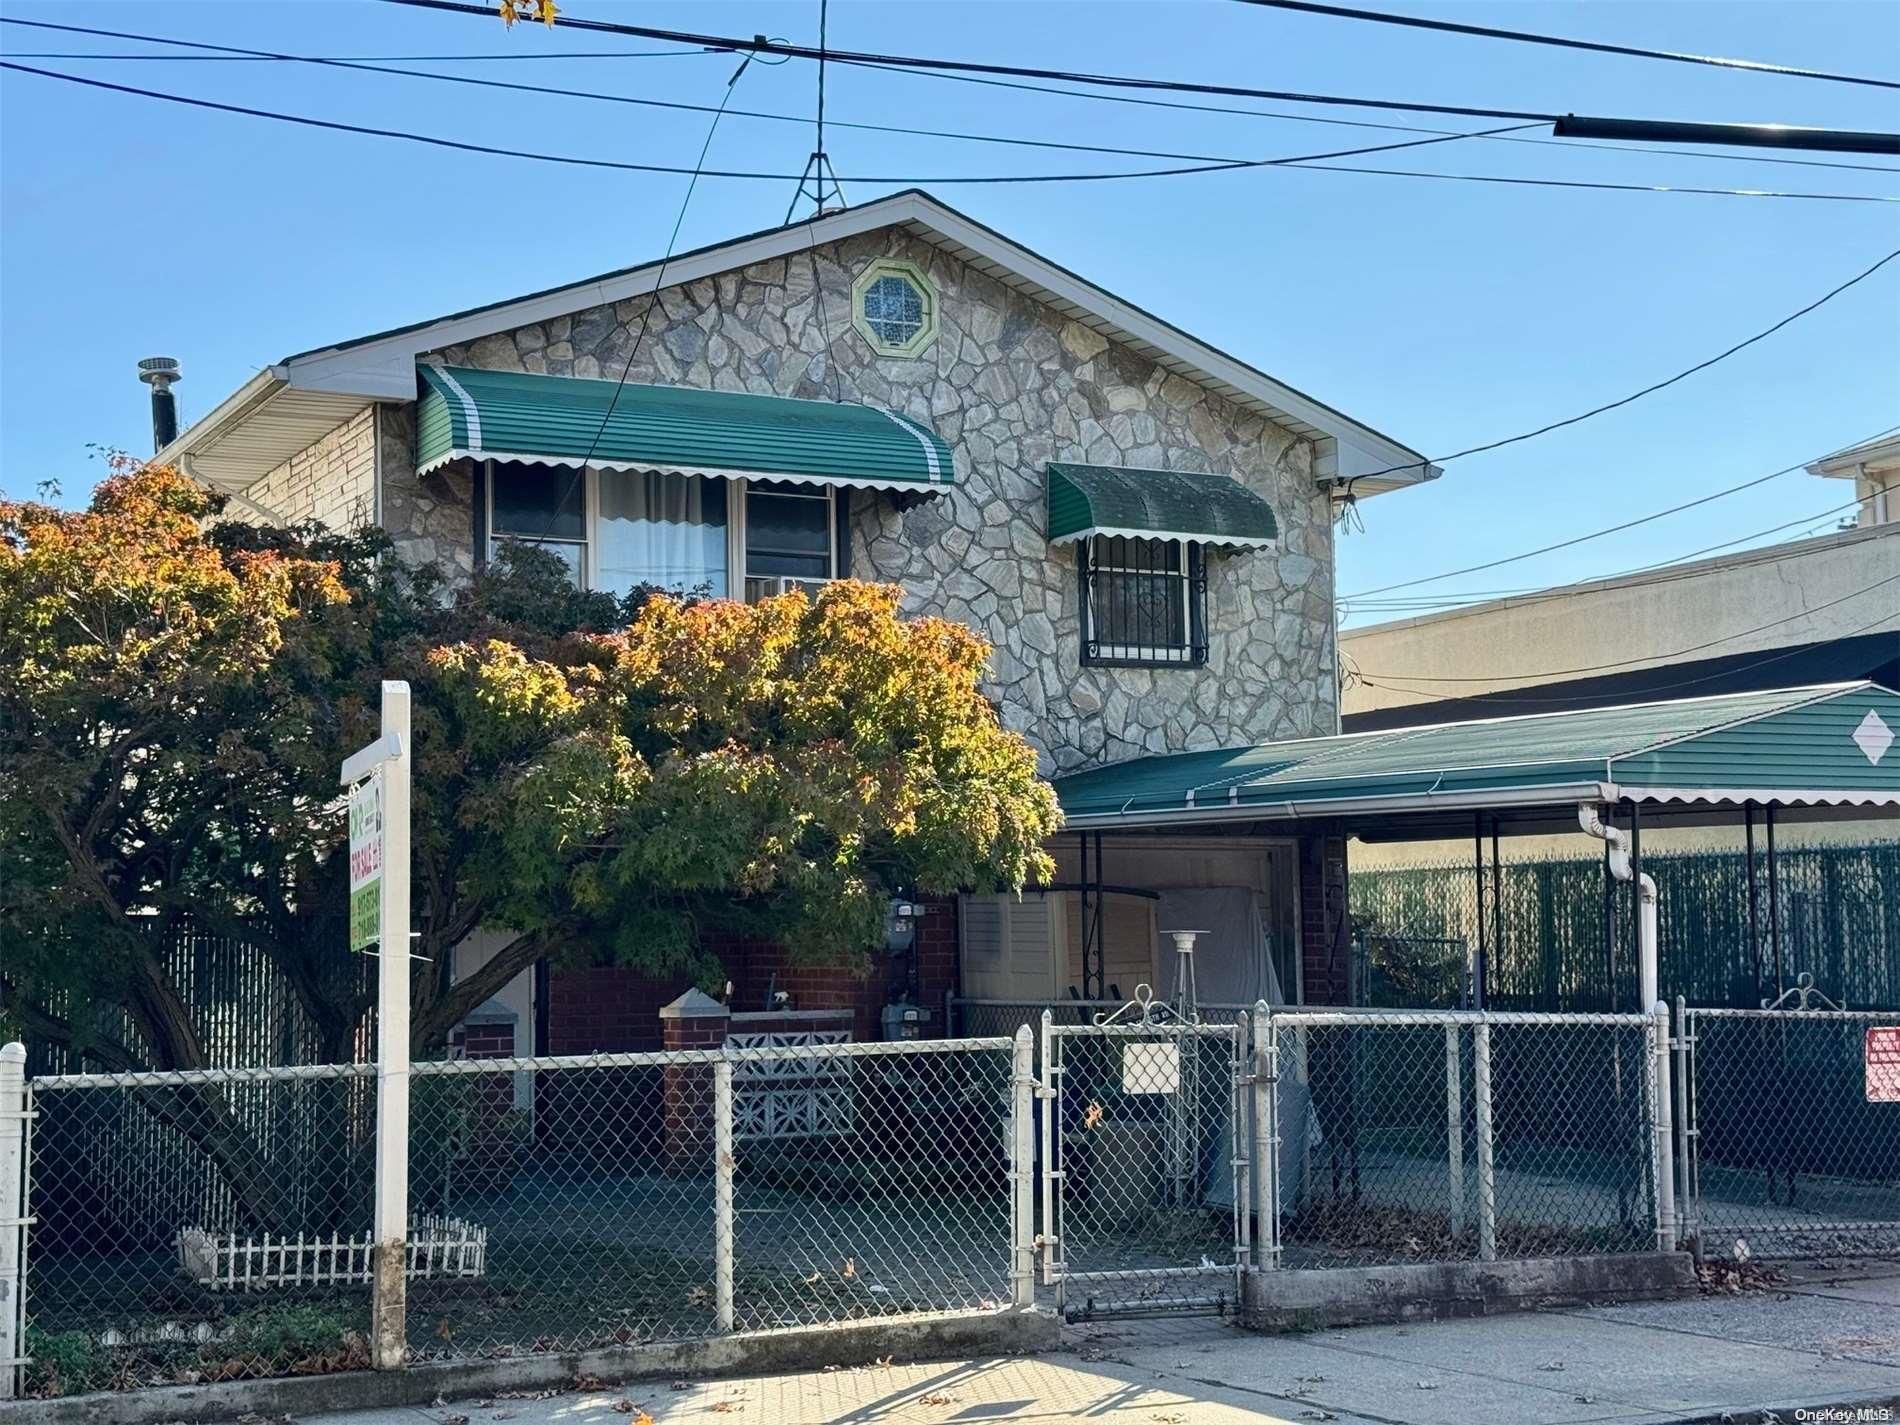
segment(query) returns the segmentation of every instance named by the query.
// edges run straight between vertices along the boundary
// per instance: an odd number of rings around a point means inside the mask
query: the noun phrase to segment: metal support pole
[[[1787,992],[1781,944],[1779,905],[1779,875],[1776,848],[1776,828],[1775,805],[1771,802],[1764,807],[1767,865],[1769,934],[1774,966],[1776,995],[1779,997]]]
[[[735,1330],[735,1285],[736,1221],[734,1203],[734,1181],[735,1177],[733,1067],[729,1059],[713,1063],[714,1169],[714,1255],[716,1324],[721,1333]]]
[[[1476,897],[1475,946],[1469,970],[1471,985],[1471,1006],[1480,1011],[1485,1007],[1484,994],[1484,974],[1487,926],[1486,891],[1483,856],[1482,813],[1474,813],[1474,873]]]
[[[1755,982],[1754,1001],[1758,1004],[1764,997],[1763,967],[1759,925],[1759,910],[1753,806],[1752,802],[1744,802],[1745,851],[1746,859],[1749,938]]]
[[[27,1115],[24,1044],[13,1041],[0,1048],[0,1400],[13,1399],[24,1353],[23,1304],[24,1280],[24,1254],[21,1248],[25,1230],[25,1134]]]
[[[1483,966],[1480,1007],[1488,1004],[1488,984],[1490,964],[1502,960],[1505,945],[1502,903],[1502,879],[1499,830],[1497,819],[1494,815],[1491,825],[1491,897],[1492,931],[1489,947]]]
[[[1675,1102],[1678,1145],[1677,1160],[1679,1177],[1676,1201],[1676,1214],[1678,1222],[1677,1243],[1689,1243],[1700,1261],[1701,1248],[1691,1141],[1695,1134],[1690,1102],[1690,1029],[1685,997],[1678,995],[1675,1001]]]
[[[378,950],[378,1060],[375,1168],[375,1250],[371,1343],[372,1366],[379,1370],[402,1370],[406,1348],[406,1256],[408,1217],[410,1058],[411,702],[409,685],[402,681],[383,681],[381,728],[385,744],[396,747],[396,755],[381,763],[384,838]]]
[[[1658,1251],[1673,1251],[1677,1245],[1675,1212],[1673,1104],[1669,1010],[1659,999],[1650,1009],[1653,1063],[1654,1067],[1651,1112],[1656,1201],[1656,1240]]]
[[[1034,1111],[1036,1080],[1034,1073],[1034,1040],[1027,1025],[1020,1025],[1015,1033],[1012,1052],[1011,1147],[1012,1214],[1011,1271],[1013,1306],[1025,1310],[1034,1307],[1035,1276],[1034,1185],[1035,1158]]]
[[[1231,1173],[1230,1200],[1234,1208],[1233,1238],[1236,1301],[1245,1299],[1246,1275],[1253,1261],[1252,1214],[1250,1210],[1254,1192],[1256,1132],[1251,1089],[1255,1079],[1252,1051],[1254,1024],[1251,1010],[1238,1014],[1228,1056],[1228,1101]]]
[[[1451,1229],[1454,1235],[1462,1234],[1465,1224],[1465,1192],[1461,1050],[1461,1027],[1449,1023],[1445,1028],[1445,1066],[1447,1107],[1448,1185]]]
[[[1638,803],[1631,802],[1629,839],[1630,881],[1632,888],[1631,927],[1631,941],[1638,947],[1639,968],[1646,943],[1643,936],[1643,914],[1641,889],[1643,874],[1640,810]],[[1644,1013],[1650,1010],[1654,1002],[1650,988],[1645,987],[1639,997],[1640,1007]]]
[[[1054,1059],[1052,1011],[1045,1009],[1041,1014],[1040,1046],[1043,1083],[1038,1093],[1042,1103],[1039,1126],[1042,1175],[1041,1231],[1039,1237],[1045,1286],[1054,1285],[1059,1241],[1056,1208],[1056,1182],[1059,1172],[1055,1157],[1055,1122],[1060,1112],[1060,1094],[1057,1078],[1060,1071]]]
[[[1496,1204],[1491,1089],[1490,1025],[1484,1021],[1473,1025],[1475,1121],[1478,1183],[1479,1255],[1482,1261],[1496,1260]]]
[[[1279,1140],[1277,1114],[1277,1042],[1270,1008],[1265,1000],[1258,1000],[1253,1010],[1253,1068],[1252,1079],[1254,1162],[1255,1265],[1262,1270],[1273,1270],[1279,1266]]]

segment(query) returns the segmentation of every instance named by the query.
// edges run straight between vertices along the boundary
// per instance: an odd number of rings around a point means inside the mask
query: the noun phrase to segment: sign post
[[[382,683],[382,736],[344,762],[340,782],[350,788],[350,944],[354,951],[376,944],[378,957],[378,1049],[371,1364],[380,1371],[402,1369],[406,1343],[406,1263],[410,1049],[410,877],[411,707],[409,685],[401,680]]]

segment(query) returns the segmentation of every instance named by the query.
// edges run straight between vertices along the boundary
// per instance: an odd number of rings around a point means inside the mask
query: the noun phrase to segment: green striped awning
[[[459,457],[725,476],[750,476],[804,483],[912,490],[946,489],[954,482],[951,451],[934,431],[909,417],[867,406],[688,388],[423,365],[417,427],[417,468],[420,475]]]
[[[1277,538],[1277,525],[1269,503],[1228,475],[1064,463],[1047,466],[1047,539],[1052,543],[1081,540],[1097,535],[1176,539],[1241,548],[1269,545]]]

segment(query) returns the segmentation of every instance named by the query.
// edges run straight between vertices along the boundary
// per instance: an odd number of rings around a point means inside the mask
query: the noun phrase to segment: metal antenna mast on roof
[[[815,145],[802,172],[798,188],[787,210],[786,222],[790,223],[800,203],[808,197],[814,204],[814,216],[821,216],[829,210],[843,208],[847,205],[834,169],[824,148],[824,121],[828,0],[820,0],[820,22]]]

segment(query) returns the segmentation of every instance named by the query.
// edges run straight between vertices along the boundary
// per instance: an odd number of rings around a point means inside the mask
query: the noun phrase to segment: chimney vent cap
[[[181,378],[180,365],[176,359],[162,356],[143,358],[138,363],[139,379],[150,384],[162,386]]]

